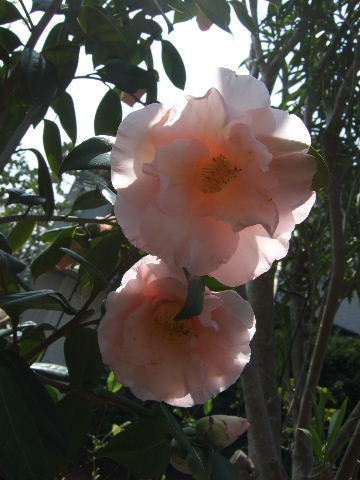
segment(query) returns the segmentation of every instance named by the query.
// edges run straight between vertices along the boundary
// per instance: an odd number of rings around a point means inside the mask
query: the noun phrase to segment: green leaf
[[[60,238],[73,238],[76,230],[76,226],[66,226],[68,227],[63,227],[57,228],[50,230],[45,231],[41,236],[41,240],[44,242],[52,242]]]
[[[205,475],[205,467],[201,457],[195,448],[193,447],[188,438],[184,433],[182,429],[179,424],[168,410],[166,406],[162,403],[158,403],[153,406],[152,411],[154,416],[160,423],[165,430],[168,431],[169,435],[177,440],[178,442],[187,453],[192,465],[194,472],[198,472],[200,476]]]
[[[105,232],[92,241],[91,247],[84,256],[87,260],[101,271],[103,275],[108,276],[116,267],[119,261],[119,253],[120,247],[123,241],[123,237],[119,229],[114,230],[116,231]],[[106,257],[104,254],[106,251]]]
[[[116,136],[117,130],[122,118],[122,110],[120,98],[118,94],[113,90],[108,90],[101,101],[96,111],[94,122],[94,129],[96,135],[105,135]]]
[[[335,442],[338,435],[344,419],[347,407],[348,402],[348,398],[345,398],[340,408],[333,415],[330,421],[328,431],[326,446],[326,452],[332,447]]]
[[[66,337],[64,347],[65,360],[68,368],[70,381],[71,385],[75,387],[90,388],[97,385],[104,368],[102,361],[97,339],[97,334],[96,330],[90,328],[80,327],[71,331]]]
[[[19,189],[14,189],[6,189],[6,192],[10,195],[5,205],[18,204],[23,204],[29,206],[41,205],[46,203],[46,199],[38,195],[28,194],[24,191]]]
[[[312,426],[310,429],[312,444],[315,454],[317,458],[320,462],[323,460],[324,456],[324,450],[323,448],[324,446],[321,441],[320,436],[315,427]]]
[[[318,151],[311,146],[310,146],[309,150],[309,154],[313,156],[317,163],[317,172],[314,174],[312,188],[317,191],[322,188],[327,188],[329,181],[329,169],[324,159]]]
[[[0,295],[0,307],[7,312],[10,316],[19,314],[25,310],[30,309],[55,310],[70,314],[75,314],[76,312],[67,301],[63,295],[53,290],[42,289],[44,290],[37,290],[6,295]]]
[[[226,0],[216,0],[216,2],[213,0],[197,0],[196,3],[198,6],[204,13],[208,19],[221,28],[227,32],[230,32],[229,28],[230,20],[230,7]]]
[[[62,162],[62,145],[60,133],[58,126],[53,122],[44,118],[43,140],[44,148],[51,170],[56,178],[59,178],[59,172],[60,166]]]
[[[14,252],[19,250],[25,243],[30,237],[37,222],[28,220],[24,220],[16,223],[10,232],[7,238],[8,241],[11,245]]]
[[[108,376],[107,379],[107,387],[110,392],[115,393],[121,389],[122,388],[122,384],[118,382],[113,371],[111,371]]]
[[[152,419],[145,419],[139,421],[117,435],[102,449],[98,453],[98,457],[102,457],[111,458],[125,467],[137,478],[148,478],[158,476],[165,472],[170,458],[171,451],[170,444],[170,440],[165,431],[161,429],[156,421]]]
[[[31,364],[31,369],[34,371],[41,374],[42,376],[59,381],[65,382],[69,382],[69,375],[68,370],[65,366],[51,363],[43,362],[36,362]]]
[[[15,49],[21,45],[22,45],[22,43],[17,35],[16,35],[8,29],[3,27],[0,27],[0,46],[5,49],[8,54],[12,53]]]
[[[49,103],[51,99],[55,94],[57,86],[57,74],[55,66],[39,53],[29,48],[24,48],[20,58],[20,64],[25,74],[27,84],[33,105],[45,104],[45,105]]]
[[[22,19],[22,17],[20,13],[13,3],[10,2],[6,0],[0,0],[0,24],[4,24],[16,21]]]
[[[110,152],[114,143],[115,139],[112,137],[98,136],[100,137],[93,137],[83,142],[72,150],[66,158],[64,159],[60,169],[60,174],[71,170],[106,169],[110,169]]]
[[[61,125],[71,140],[74,144],[76,143],[77,133],[77,127],[75,110],[73,100],[70,94],[64,92],[61,96],[56,98],[51,102],[51,106],[59,118]]]
[[[107,201],[109,203],[112,205],[114,205],[116,200],[116,193],[115,193],[109,188],[103,185],[99,184],[98,183],[97,188],[101,194]]]
[[[184,89],[186,80],[186,73],[184,64],[181,57],[179,53],[172,43],[166,40],[162,40],[162,61],[165,71],[167,75],[171,81],[177,88]]]
[[[223,479],[230,480],[236,480],[239,478],[237,472],[234,467],[229,461],[228,459],[223,456],[219,451],[213,450],[211,456],[211,474],[210,479],[213,480]]]
[[[107,280],[101,271],[92,263],[77,253],[67,248],[61,247],[60,250],[65,253],[78,262],[82,269],[86,272],[90,279],[92,284],[92,294],[98,293],[102,290],[105,289],[108,283]]]
[[[84,193],[77,197],[74,202],[68,215],[76,211],[81,211],[89,209],[94,209],[109,204],[106,200],[97,189],[96,189]]]
[[[11,255],[13,251],[13,247],[10,241],[9,242],[9,238],[5,237],[0,231],[0,249],[1,249],[7,253]]]
[[[26,363],[12,351],[0,352],[0,373],[2,389],[0,395],[3,405],[0,411],[1,432],[6,436],[6,442],[0,442],[0,467],[3,473],[5,464],[17,473],[11,473],[10,479],[51,479],[55,476],[50,471],[47,461],[49,457],[48,451],[65,459],[70,459],[70,439],[54,404],[45,389]],[[24,463],[20,466],[14,465],[14,459],[18,463]]]
[[[21,272],[25,269],[27,265],[19,260],[17,258],[10,254],[4,251],[0,250],[0,266],[6,271],[10,274],[16,274]]]
[[[246,28],[255,36],[258,34],[256,27],[251,17],[248,13],[247,7],[246,4],[240,1],[231,1],[230,3],[232,6],[239,20],[243,25]]]
[[[41,153],[35,149],[31,148],[27,149],[36,155],[38,163],[38,186],[39,194],[46,200],[42,206],[47,217],[47,219],[50,219],[53,213],[55,207],[54,194],[53,190],[51,177],[45,160]]]
[[[0,469],[1,473],[12,480],[36,480],[40,479],[47,480],[52,480],[53,476],[51,472],[46,458],[46,454],[36,425],[36,421],[22,389],[12,371],[6,365],[4,366],[2,360],[3,355],[8,352],[0,351],[0,381],[1,385],[0,394],[0,428],[4,441],[0,442]]]
[[[47,10],[52,3],[52,0],[33,0],[32,3],[32,5],[31,12],[40,11],[47,11]]]
[[[56,45],[47,49],[42,52],[43,57],[52,65],[56,72],[57,77],[56,92],[56,96],[59,96],[63,94],[70,83],[73,79],[77,68],[79,56],[79,46],[67,43],[62,45]]]
[[[137,66],[128,63],[119,59],[112,59],[106,62],[105,67],[99,70],[98,73],[102,76],[104,80],[112,83],[119,89],[129,93],[134,93],[140,89],[151,89],[158,80],[158,73],[154,70],[145,70]]]
[[[218,292],[220,291],[229,290],[230,287],[227,286],[223,284],[213,277],[206,277],[206,285],[210,290]]]
[[[183,307],[180,312],[176,315],[175,320],[189,319],[193,317],[198,316],[202,312],[203,306],[204,295],[205,287],[205,277],[193,276],[185,270],[186,278],[187,276],[188,287],[187,296]]]

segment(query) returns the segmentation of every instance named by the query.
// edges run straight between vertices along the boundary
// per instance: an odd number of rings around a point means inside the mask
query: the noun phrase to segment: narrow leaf
[[[65,92],[59,97],[58,97],[51,102],[51,106],[58,116],[60,121],[61,125],[73,143],[74,144],[76,143],[77,133],[77,127],[75,110],[73,100],[70,94]]]
[[[335,442],[344,419],[347,407],[348,402],[348,398],[345,398],[340,408],[333,415],[331,419],[329,424],[327,440],[326,445],[326,450],[330,449]]]
[[[55,206],[54,195],[51,178],[48,167],[44,158],[40,152],[36,149],[30,148],[28,150],[35,154],[37,158],[38,164],[38,186],[39,194],[47,200],[43,205],[44,212],[49,220],[53,213]]]
[[[77,312],[75,311],[63,296],[63,295],[53,290],[48,290],[45,289],[41,290],[36,290],[27,292],[23,292],[7,295],[0,295],[0,307],[7,312],[10,316],[13,314],[18,314],[25,310],[30,309],[57,310],[63,311],[64,313],[73,314]]]
[[[60,133],[58,126],[53,122],[44,118],[43,141],[44,148],[46,155],[47,159],[50,166],[51,170],[56,178],[59,178],[59,172],[60,166],[62,162],[62,145]]]
[[[309,154],[314,157],[317,163],[317,171],[313,178],[313,184],[312,186],[316,191],[322,188],[327,188],[329,181],[329,169],[324,159],[318,151],[310,145]]]
[[[257,30],[255,25],[251,17],[248,12],[246,4],[240,1],[232,1],[230,2],[239,20],[244,26],[246,28],[255,36],[257,35]]]

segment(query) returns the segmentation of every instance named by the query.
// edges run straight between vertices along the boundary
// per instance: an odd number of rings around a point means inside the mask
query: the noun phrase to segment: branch
[[[340,465],[335,477],[334,480],[349,480],[353,478],[352,474],[356,466],[358,460],[360,456],[360,421],[359,419],[356,428],[347,448],[343,457]]]
[[[17,222],[26,221],[30,221],[47,222],[51,221],[56,222],[75,223],[82,224],[90,223],[97,224],[105,224],[113,226],[118,225],[114,217],[105,217],[97,218],[85,217],[81,217],[61,215],[54,215],[49,219],[44,215],[29,215],[12,215],[4,217],[0,217],[0,224]]]
[[[52,18],[58,11],[62,3],[62,0],[53,0],[36,26],[33,31],[30,37],[25,46],[25,48],[33,49],[36,45],[37,42],[47,26]]]

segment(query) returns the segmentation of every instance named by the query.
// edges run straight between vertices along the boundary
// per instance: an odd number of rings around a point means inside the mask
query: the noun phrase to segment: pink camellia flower
[[[131,114],[121,123],[112,152],[112,182],[118,193],[115,211],[118,221],[129,241],[144,251],[158,256],[171,266],[182,266],[195,275],[211,275],[228,285],[240,285],[264,273],[274,261],[286,255],[291,234],[295,226],[307,217],[315,199],[311,186],[316,167],[314,158],[306,153],[310,144],[309,133],[300,119],[283,111],[270,108],[270,97],[264,84],[250,76],[237,76],[229,69],[220,69],[213,85],[202,98],[187,96],[182,103],[169,108],[159,104],[153,104]]]
[[[250,305],[234,291],[224,291],[216,293],[206,289],[202,313],[197,317],[181,320],[173,319],[183,307],[187,293],[187,284],[185,275],[181,268],[170,268],[165,263],[153,256],[148,256],[141,259],[124,275],[122,285],[108,296],[106,313],[100,324],[98,338],[104,363],[109,364],[113,370],[119,382],[130,388],[135,395],[143,400],[157,400],[184,407],[206,402],[214,395],[224,390],[238,378],[250,357],[250,341],[254,332],[254,316]]]

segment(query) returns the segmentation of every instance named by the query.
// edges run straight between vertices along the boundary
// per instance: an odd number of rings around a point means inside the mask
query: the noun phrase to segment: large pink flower
[[[310,144],[309,133],[300,119],[283,111],[270,108],[270,97],[263,83],[250,76],[237,76],[230,70],[220,68],[213,87],[201,98],[187,96],[182,103],[169,109],[160,104],[153,104],[129,115],[120,125],[112,154],[112,182],[118,193],[115,210],[118,221],[129,240],[140,249],[160,257],[170,265],[182,266],[195,275],[211,274],[227,285],[237,285],[247,282],[269,269],[273,261],[286,256],[290,237],[295,225],[306,218],[316,197],[310,186],[316,167],[314,158],[306,153]]]
[[[249,343],[254,332],[254,316],[250,305],[234,291],[213,292],[205,289],[203,312],[199,316],[183,320],[173,320],[184,304],[187,292],[186,276],[180,268],[170,268],[156,257],[148,256],[143,258],[124,275],[122,284],[118,290],[109,294],[107,301],[107,311],[99,326],[99,344],[104,362],[112,367],[118,380],[130,388],[135,395],[144,400],[160,400],[175,405],[187,407],[199,403],[204,403],[214,395],[224,390],[238,378],[250,357]]]

